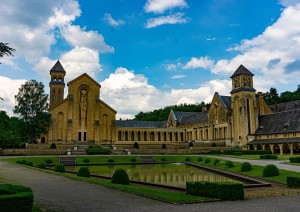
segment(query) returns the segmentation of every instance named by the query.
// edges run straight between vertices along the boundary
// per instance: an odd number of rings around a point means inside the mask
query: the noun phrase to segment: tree
[[[15,49],[12,48],[8,46],[8,43],[4,43],[0,42],[0,58],[1,58],[5,55],[10,56],[14,56],[13,53],[14,51],[15,53]]]
[[[271,87],[269,92],[266,93],[264,99],[265,97],[265,100],[268,105],[273,104],[280,103],[280,99],[276,88]]]
[[[44,85],[40,82],[32,80],[26,82],[19,88],[19,92],[15,97],[17,104],[14,109],[14,113],[19,114],[21,119],[25,122],[24,129],[25,130],[28,143],[32,143],[36,142],[37,138],[41,137],[41,135],[46,134],[50,123],[50,115],[47,111],[48,107],[48,95],[44,91]]]

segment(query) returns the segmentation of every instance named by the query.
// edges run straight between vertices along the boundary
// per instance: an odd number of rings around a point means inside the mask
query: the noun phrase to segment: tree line
[[[283,92],[279,95],[276,88],[272,87],[269,91],[263,94],[264,96],[264,98],[267,104],[270,105],[275,104],[288,102],[293,101],[300,100],[300,90],[299,88],[296,90],[292,92],[293,91],[287,91]]]

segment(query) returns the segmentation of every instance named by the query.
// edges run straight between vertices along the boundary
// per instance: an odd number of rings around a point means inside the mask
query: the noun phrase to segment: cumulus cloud
[[[197,58],[196,57],[192,57],[191,60],[186,63],[183,67],[183,69],[195,69],[199,68],[208,69],[212,67],[213,67],[214,63],[214,61],[210,59],[206,56],[205,57],[201,57]]]
[[[298,0],[280,0],[280,4],[281,4],[286,7],[290,6],[294,6],[300,3],[300,1]]]
[[[117,27],[121,25],[124,25],[125,23],[126,22],[120,19],[118,20],[113,19],[111,14],[109,13],[105,13],[104,18],[104,19],[109,25],[113,27]]]
[[[152,0],[148,0],[144,6],[144,8],[145,12],[150,13],[148,12],[158,13],[162,13],[167,10],[177,7],[183,8],[188,6],[188,4],[184,1],[186,0]]]
[[[170,24],[181,24],[189,22],[189,19],[185,17],[184,18],[184,13],[177,13],[166,16],[161,16],[156,18],[152,18],[148,19],[146,24],[146,28],[153,28],[161,25]]]

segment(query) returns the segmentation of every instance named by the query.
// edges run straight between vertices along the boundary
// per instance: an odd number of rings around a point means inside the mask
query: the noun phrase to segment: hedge
[[[217,158],[214,162],[214,165],[218,165],[220,162],[219,158],[218,160]]]
[[[270,164],[266,166],[265,167],[263,170],[263,177],[268,177],[277,176],[279,175],[279,171],[277,167],[275,165],[271,164]]]
[[[241,168],[241,172],[251,171],[253,169],[250,163],[248,162],[244,162],[243,164],[242,162]]]
[[[230,168],[234,167],[234,165],[232,161],[226,161],[225,164],[226,167]]]
[[[65,173],[65,169],[63,164],[58,164],[54,167],[54,171],[56,172]]]
[[[290,162],[291,163],[300,163],[300,157],[293,157],[289,158]]]
[[[49,164],[53,163],[53,160],[49,158],[44,161],[46,162],[44,163]]]
[[[37,168],[44,169],[46,169],[46,164],[44,163],[39,163],[37,166]]]
[[[187,194],[195,195],[204,197],[215,198],[225,200],[235,200],[244,199],[244,190],[243,185],[242,183],[222,182],[210,182],[203,181],[199,182],[187,182],[186,185],[186,190]]]
[[[287,179],[287,183],[288,187],[299,188],[300,188],[300,177],[289,177],[288,175]]]
[[[109,149],[103,148],[100,146],[92,146],[90,147],[86,150],[86,154],[90,155],[105,154],[110,154],[111,152],[111,150]]]
[[[272,154],[272,151],[268,150],[223,150],[223,152],[221,153],[231,155],[237,154],[235,153],[238,152],[238,154],[247,155],[257,155]]]
[[[211,162],[209,158],[206,158],[204,161],[205,165],[206,164]]]
[[[129,185],[130,181],[129,183],[129,177],[127,173],[124,169],[117,169],[114,173],[112,177],[112,181],[111,182],[115,184],[118,184]]]
[[[90,172],[88,168],[89,167],[80,167],[80,168],[77,173],[77,176],[84,177],[90,177]]]
[[[278,156],[277,155],[267,154],[265,155],[260,155],[260,159],[278,159]]]
[[[31,212],[32,210],[34,196],[31,189],[27,187],[19,185],[4,184],[0,184],[0,211],[3,212],[8,212],[12,211],[17,212]]]

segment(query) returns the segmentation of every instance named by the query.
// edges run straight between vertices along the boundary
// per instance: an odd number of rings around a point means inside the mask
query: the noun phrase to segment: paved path
[[[265,166],[269,164],[273,164],[277,166],[279,169],[283,169],[291,171],[300,172],[300,166],[291,165],[287,164],[284,164],[282,163],[286,161],[284,160],[257,160],[243,159],[231,157],[223,156],[218,156],[212,155],[214,156],[208,155],[205,156],[216,158],[234,161],[235,162],[248,162],[254,165]]]
[[[254,211],[259,212],[261,211],[266,212],[280,212],[284,211],[287,212],[300,211],[300,195],[268,198],[255,200],[233,201],[229,201],[209,203],[204,203],[181,205],[174,205],[146,198],[131,194],[110,189],[97,185],[73,180],[62,176],[58,176],[0,161],[0,176],[12,182],[22,184],[30,187],[34,190],[36,204],[51,211],[86,211],[90,212],[97,211],[112,211],[124,212],[128,211],[132,212],[139,211],[149,212],[162,211],[166,212],[196,211],[213,211],[232,212],[237,211],[250,212]]]

